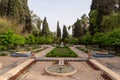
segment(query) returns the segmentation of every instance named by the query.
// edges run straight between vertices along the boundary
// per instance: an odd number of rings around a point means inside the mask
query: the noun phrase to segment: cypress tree
[[[69,37],[68,36],[68,34],[66,26],[64,24],[63,28],[63,32],[62,39],[64,43],[65,38]]]
[[[48,36],[50,32],[49,29],[49,28],[46,17],[45,17],[43,21],[43,25],[42,32],[42,36]]]
[[[23,24],[24,26],[24,31],[26,31],[31,32],[32,26],[31,21],[31,17],[28,5],[26,4],[28,4],[28,0],[1,0],[0,5],[0,16],[5,16],[11,19],[15,19],[19,24]]]
[[[61,38],[61,30],[59,26],[59,20],[57,23],[57,37],[60,38]]]
[[[78,38],[82,36],[82,31],[81,24],[81,20],[77,19],[78,20],[74,23],[73,28],[73,37]]]
[[[102,21],[104,16],[108,15],[114,12],[116,12],[116,9],[115,4],[117,3],[116,0],[93,0],[92,2],[90,14],[89,13],[90,19],[90,26],[89,30],[90,28],[90,32],[93,36],[96,32],[103,32],[104,30],[104,26],[101,25]],[[93,22],[93,19],[97,21],[95,22]],[[92,15],[92,14],[96,14],[97,15]],[[92,17],[96,17],[96,19],[94,18]],[[96,13],[93,13],[94,12]]]

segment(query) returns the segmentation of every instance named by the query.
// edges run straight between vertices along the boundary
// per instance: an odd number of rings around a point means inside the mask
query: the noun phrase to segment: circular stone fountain
[[[59,62],[57,65],[53,65],[48,67],[45,69],[48,74],[60,76],[64,76],[71,75],[77,72],[77,69],[74,67],[70,65],[66,65],[64,64],[64,60],[65,59],[61,58],[60,57]]]

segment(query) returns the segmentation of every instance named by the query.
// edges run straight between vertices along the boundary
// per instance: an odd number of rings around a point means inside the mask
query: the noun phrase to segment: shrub
[[[6,51],[7,49],[8,48],[4,46],[0,46],[0,48],[2,51]]]
[[[2,52],[1,51],[0,56],[7,56],[9,54],[6,52]]]
[[[54,49],[45,56],[47,57],[77,57],[77,54],[72,51],[67,47],[57,47]]]
[[[0,34],[4,33],[10,29],[14,31],[16,32],[14,33],[19,33],[20,34],[22,32],[23,28],[20,24],[19,26],[15,20],[10,20],[4,17],[5,18],[0,18]]]
[[[83,36],[81,40],[81,43],[87,45],[93,44],[92,39],[94,38],[89,34],[87,34]]]

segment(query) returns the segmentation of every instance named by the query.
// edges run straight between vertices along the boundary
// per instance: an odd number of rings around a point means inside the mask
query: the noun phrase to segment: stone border
[[[120,80],[120,75],[109,69],[103,65],[97,62],[96,60],[91,59],[89,60],[90,62],[91,63],[95,66],[101,70],[99,71],[101,71],[112,79],[115,80]]]
[[[12,79],[17,76],[20,72],[26,68],[34,62],[35,62],[35,59],[29,59],[23,63],[19,65],[7,72],[0,76],[0,80],[8,80]]]
[[[3,65],[4,64],[0,63],[0,71],[2,69]]]
[[[49,74],[57,76],[66,76],[74,74],[78,71],[77,70],[74,66],[75,70],[74,71],[67,73],[59,73],[51,72],[46,69],[50,68],[48,67],[44,69],[46,70],[45,71]]]

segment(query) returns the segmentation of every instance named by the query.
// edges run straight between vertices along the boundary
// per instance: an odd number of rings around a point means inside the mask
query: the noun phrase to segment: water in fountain
[[[64,58],[59,58],[59,61],[57,65],[53,65],[46,68],[46,72],[50,74],[55,75],[64,76],[73,74],[77,72],[77,69],[70,65],[66,65],[64,62]]]

